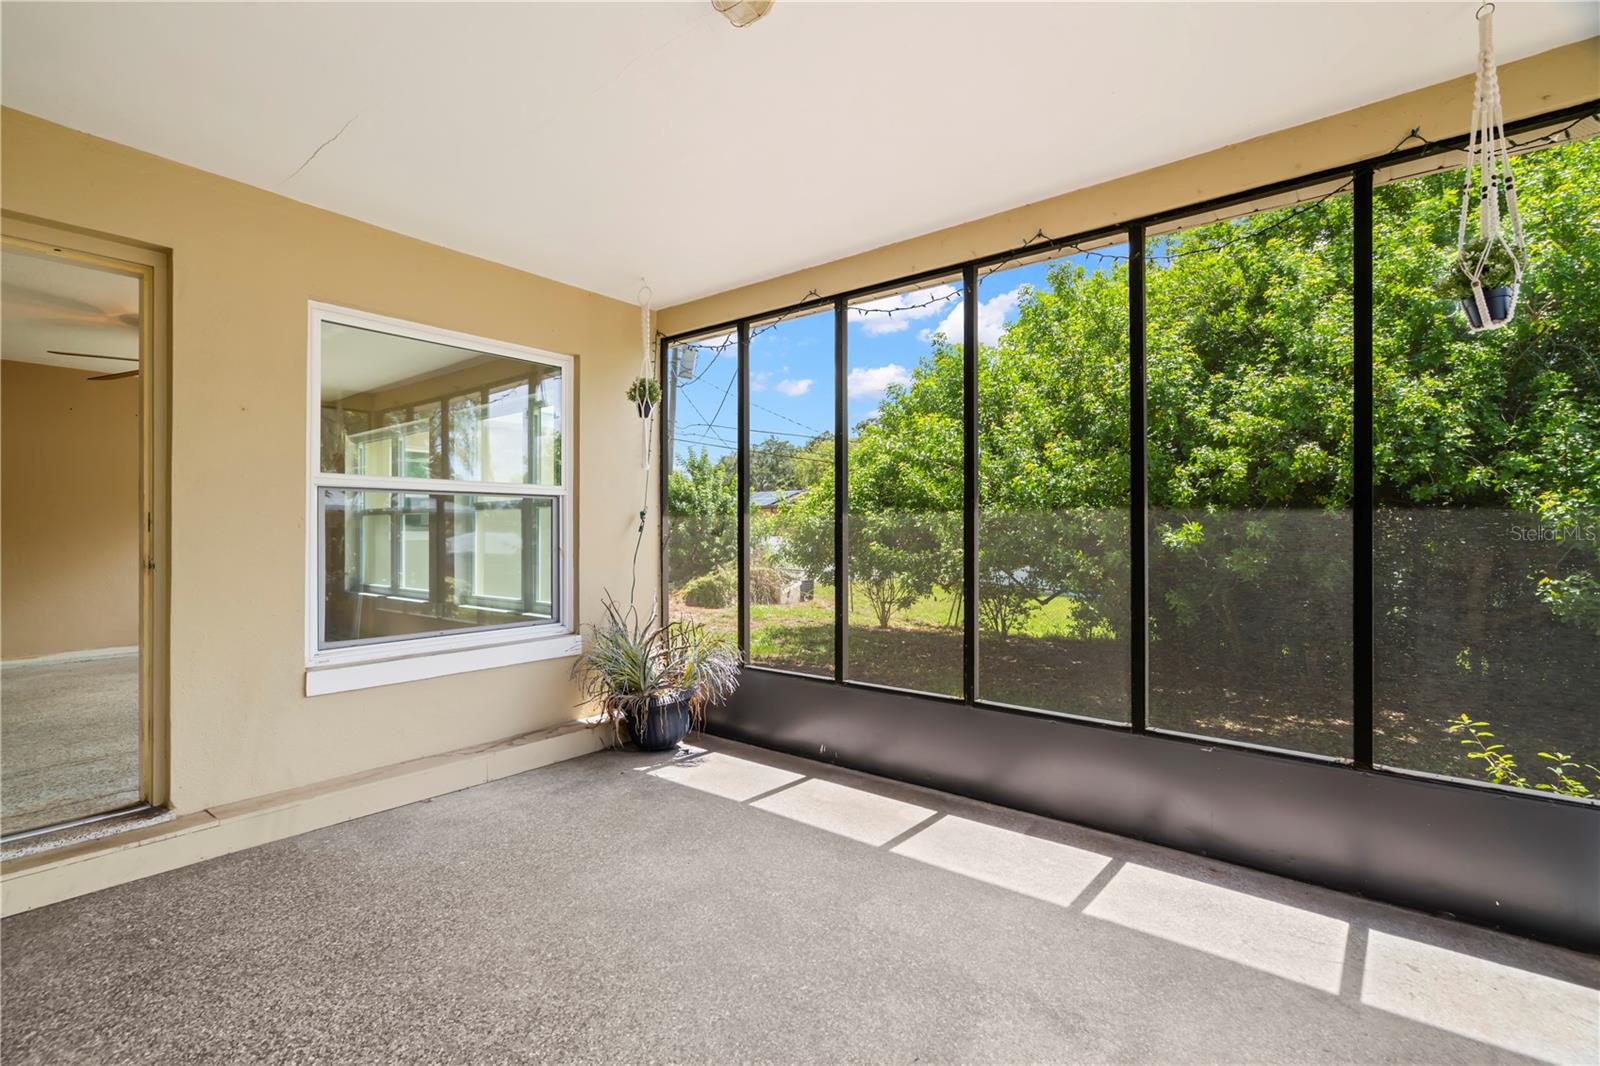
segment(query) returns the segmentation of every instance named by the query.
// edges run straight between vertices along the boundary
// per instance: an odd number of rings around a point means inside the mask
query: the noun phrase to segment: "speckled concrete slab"
[[[1065,825],[730,744],[705,740],[715,760],[606,752],[294,838],[0,922],[0,1056],[9,1063],[987,1062],[1450,1063],[1594,1061],[1600,1046],[1600,962],[1592,958]],[[883,800],[935,812],[870,834],[851,831],[899,810]]]

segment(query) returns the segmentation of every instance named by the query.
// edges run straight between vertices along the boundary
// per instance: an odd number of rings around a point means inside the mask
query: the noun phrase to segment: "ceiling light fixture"
[[[711,0],[713,7],[724,16],[737,28],[742,28],[751,24],[763,17],[771,10],[775,0]]]

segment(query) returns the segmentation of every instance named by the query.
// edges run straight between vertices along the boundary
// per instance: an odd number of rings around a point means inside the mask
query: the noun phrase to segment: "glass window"
[[[1600,794],[1600,720],[1594,701],[1600,686],[1600,313],[1600,139],[1544,147],[1513,158],[1513,172],[1529,257],[1512,320],[1500,330],[1471,334],[1458,299],[1434,286],[1451,275],[1463,174],[1457,169],[1414,175],[1382,185],[1375,191],[1374,488],[1375,761],[1388,766],[1577,796]],[[1460,161],[1457,155],[1431,161],[1433,167]]]
[[[750,487],[749,546],[750,660],[754,663],[832,677],[834,656],[834,315],[831,309],[750,326]]]
[[[327,488],[321,489],[323,556],[328,575],[324,586],[323,633],[326,645],[367,642],[555,620],[555,602],[549,580],[556,499],[550,497],[422,494]]]
[[[1130,638],[1129,555],[1130,463],[1128,409],[1129,362],[1127,245],[1116,244],[1057,259],[1010,267],[979,278],[979,374],[980,502],[978,573],[978,697],[985,701],[1125,722],[1129,719]]]
[[[321,322],[322,472],[456,480],[499,484],[560,485],[561,370],[557,367],[502,355],[495,355],[333,321]]]
[[[962,285],[957,278],[941,283],[886,293],[852,303],[848,310],[848,493],[847,540],[849,679],[942,695],[961,696],[963,657],[963,402]]]
[[[1147,281],[1149,725],[1154,728],[1335,757],[1351,755],[1353,313],[1352,308],[1352,210],[1346,185],[1297,192],[1298,200],[1218,220],[1198,219],[1149,238]]]
[[[738,347],[736,334],[730,332],[683,341],[669,348],[665,419],[669,436],[670,463],[666,520],[666,581],[670,614],[696,618],[713,631],[737,635],[738,553],[737,451],[738,447]]]
[[[317,489],[322,555],[319,648],[560,621],[557,581],[563,486],[560,441],[563,396],[561,367],[508,351],[492,353],[426,339],[401,322],[395,332],[338,320],[338,312],[320,312],[321,441]],[[495,490],[465,494],[439,490],[454,480]]]

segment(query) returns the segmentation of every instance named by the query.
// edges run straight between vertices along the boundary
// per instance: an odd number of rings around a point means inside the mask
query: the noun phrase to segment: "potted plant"
[[[1489,246],[1486,260],[1484,242],[1480,238],[1470,242],[1462,252],[1452,258],[1435,283],[1435,292],[1439,297],[1456,301],[1460,304],[1472,329],[1476,331],[1504,324],[1511,316],[1517,292],[1518,274],[1517,263],[1503,243],[1496,242]],[[1490,320],[1485,322],[1480,311],[1470,272],[1482,259],[1483,265],[1481,280],[1484,305]]]
[[[691,729],[702,725],[705,707],[725,701],[739,685],[740,654],[726,639],[707,631],[700,623],[688,620],[661,621],[652,615],[642,620],[634,608],[622,609],[608,597],[605,601],[606,619],[590,627],[590,644],[572,667],[586,697],[598,702],[607,721],[611,723],[620,742],[624,725],[638,747],[652,752],[675,747]]]
[[[641,419],[649,418],[655,404],[659,403],[662,395],[659,383],[652,378],[639,377],[631,384],[626,393],[626,398],[634,403]]]

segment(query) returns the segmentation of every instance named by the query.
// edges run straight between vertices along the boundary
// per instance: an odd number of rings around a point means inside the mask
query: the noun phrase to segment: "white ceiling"
[[[7,248],[0,255],[0,359],[103,373],[119,373],[137,369],[140,352],[139,310],[140,282],[133,276],[95,268],[60,258]]]
[[[1,98],[21,110],[404,233],[631,301],[647,278],[661,307],[964,221],[1471,72],[1476,48],[1475,3],[1051,4],[947,3],[828,4],[781,0],[764,21],[736,31],[703,0],[679,3],[495,4],[4,4]],[[1500,2],[1496,20],[1502,62],[1600,33],[1600,4]]]

